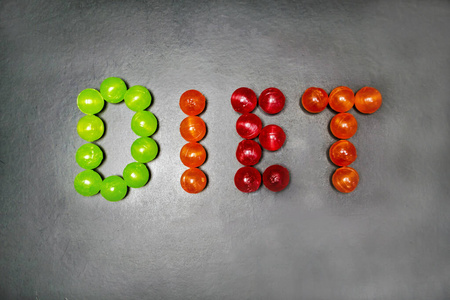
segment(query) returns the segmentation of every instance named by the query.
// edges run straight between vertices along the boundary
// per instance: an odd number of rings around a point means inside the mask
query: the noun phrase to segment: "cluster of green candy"
[[[94,89],[85,89],[78,96],[77,101],[78,109],[87,115],[80,119],[77,125],[77,131],[80,137],[89,142],[93,142],[101,138],[104,133],[104,124],[101,118],[95,115],[103,109],[105,101],[115,104],[123,100],[128,108],[136,112],[131,121],[131,127],[134,133],[141,137],[135,140],[131,147],[131,154],[136,161],[127,165],[123,172],[123,177],[113,175],[102,180],[101,175],[94,170],[102,163],[103,153],[98,145],[91,143],[84,144],[76,151],[76,160],[79,166],[86,170],[75,176],[74,185],[77,192],[84,196],[91,196],[96,194],[100,191],[101,195],[108,201],[120,201],[127,195],[128,187],[135,188],[143,187],[148,181],[151,174],[145,164],[153,160],[158,155],[158,145],[150,136],[156,131],[158,122],[155,116],[149,111],[144,110],[150,105],[152,98],[150,92],[145,87],[137,85],[128,89],[124,81],[116,77],[110,77],[101,82],[100,92]]]

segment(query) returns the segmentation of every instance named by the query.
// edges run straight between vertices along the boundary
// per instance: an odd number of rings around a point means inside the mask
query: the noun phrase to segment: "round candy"
[[[190,193],[198,193],[202,191],[206,186],[207,182],[207,178],[205,174],[199,169],[195,168],[190,168],[183,173],[180,180],[181,187],[187,192]]]
[[[330,93],[329,98],[329,104],[332,109],[338,112],[346,112],[352,108],[355,102],[354,92],[350,88],[343,86],[341,86],[336,88]]]
[[[356,109],[362,113],[369,114],[373,113],[379,109],[382,103],[382,97],[380,92],[376,89],[372,87],[364,87],[356,93],[355,98],[355,103]]]
[[[199,141],[205,136],[206,132],[206,127],[205,123],[200,117],[196,116],[188,116],[181,122],[180,127],[180,132],[182,137],[187,141],[191,142],[195,142]]]
[[[77,100],[77,105],[80,110],[81,111],[86,114],[96,114],[100,112],[103,108],[104,106],[104,100],[101,94],[97,90],[93,89],[85,89],[78,95]]]
[[[152,98],[150,93],[147,88],[144,87],[139,85],[136,85],[127,90],[124,96],[124,99],[126,104],[128,108],[134,111],[141,111],[145,109],[150,105]]]
[[[342,167],[338,169],[337,169],[333,175],[332,178],[332,182],[335,188],[339,191],[343,193],[349,193],[353,191],[357,186],[359,182],[359,176],[357,172],[353,168],[347,167]]]
[[[127,193],[127,185],[121,177],[113,175],[115,176],[110,176],[104,179],[104,180],[101,186],[101,195],[107,200],[113,202],[119,201],[123,199],[126,195]]]
[[[134,133],[138,135],[139,136],[148,136],[153,135],[157,128],[158,122],[154,114],[148,111],[138,111],[140,112],[136,112],[132,118],[131,123],[131,127]]]
[[[104,125],[102,120],[98,117],[94,115],[88,115],[83,117],[79,120],[79,121],[77,125],[77,131],[80,137],[85,140],[89,142],[92,142],[101,138],[104,133]]]
[[[263,176],[263,182],[265,186],[265,187],[274,192],[278,192],[286,188],[289,183],[290,177],[289,172],[285,167],[278,165],[273,165],[271,166],[270,166],[264,171]]]
[[[207,154],[204,148],[201,144],[195,142],[192,142],[185,144],[182,148],[180,152],[180,159],[184,165],[190,168],[195,168],[200,166],[205,162]]]
[[[75,177],[74,184],[75,190],[80,194],[84,196],[91,196],[97,194],[100,190],[102,182],[102,179],[100,175],[96,172],[92,170],[86,170],[81,172]]]
[[[253,139],[257,137],[260,133],[262,129],[262,122],[260,118],[256,115],[251,113],[248,113],[241,115],[238,119],[236,123],[236,130],[237,132],[242,138],[247,139]]]
[[[304,93],[301,100],[302,104],[305,109],[306,110],[311,113],[318,113],[324,110],[328,104],[328,102],[329,102],[327,93],[323,89],[315,87],[309,87]]]
[[[150,175],[149,171],[146,165],[136,162],[132,162],[126,166],[123,172],[123,178],[127,185],[132,188],[138,188],[142,187],[148,182]]]
[[[329,154],[330,158],[333,163],[339,166],[347,166],[354,162],[357,158],[357,154],[355,146],[350,142],[346,140],[340,140],[336,142],[330,147]]]
[[[240,192],[248,193],[255,192],[260,187],[261,183],[261,175],[259,171],[255,168],[253,167],[243,167],[238,170],[237,171],[234,178],[235,185]]]
[[[262,147],[267,150],[271,151],[275,151],[279,149],[284,143],[286,139],[286,136],[282,128],[276,125],[266,125],[262,130],[259,136],[259,140]]]
[[[257,97],[253,90],[250,89],[245,87],[241,87],[234,91],[231,97],[231,103],[233,108],[236,112],[244,114],[244,113],[248,113],[252,111],[256,108],[257,102]]]
[[[146,163],[151,161],[157,156],[158,152],[158,146],[156,142],[151,138],[147,137],[140,137],[134,141],[131,147],[131,154],[134,159],[138,162],[142,163]]]
[[[242,140],[238,145],[236,152],[236,157],[238,161],[242,164],[246,166],[251,166],[257,164],[260,160],[262,155],[262,151],[260,145],[256,142],[252,140]]]
[[[352,114],[348,113],[340,113],[335,116],[332,119],[330,123],[330,129],[334,136],[340,139],[348,139],[350,138],[356,133],[358,126],[357,122],[355,118]]]
[[[77,150],[76,155],[76,160],[79,166],[84,169],[94,169],[98,167],[101,163],[103,159],[103,153],[99,146],[96,145],[91,143],[88,143],[83,145]]]
[[[283,108],[285,104],[285,97],[283,93],[278,89],[273,87],[271,88],[265,89],[260,95],[259,100],[259,104],[260,106],[263,110],[264,111],[269,114],[276,114],[280,112]]]
[[[101,84],[100,89],[101,94],[106,101],[110,103],[118,103],[122,101],[127,90],[126,84],[125,83],[122,79],[115,77],[109,77],[104,80]]]
[[[206,100],[203,94],[196,90],[188,90],[181,95],[179,104],[181,109],[185,114],[193,116],[196,115],[200,114],[204,109]]]

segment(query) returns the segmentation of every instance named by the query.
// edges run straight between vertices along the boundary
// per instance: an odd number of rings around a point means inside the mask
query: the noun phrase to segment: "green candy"
[[[84,196],[92,196],[98,193],[100,190],[102,183],[102,179],[100,175],[96,172],[92,170],[86,170],[81,172],[75,177],[74,184],[75,190],[80,194]]]
[[[156,142],[151,138],[147,137],[143,137],[136,139],[133,143],[131,147],[131,153],[133,158],[137,161],[141,163],[146,163],[151,161],[157,156],[158,152],[158,146]]]
[[[148,182],[150,175],[148,168],[144,164],[136,162],[135,162],[128,164],[125,168],[123,172],[123,177],[128,186],[132,188],[138,188],[142,187]]]
[[[88,115],[83,117],[79,120],[79,121],[77,125],[77,131],[80,137],[85,140],[89,142],[92,142],[101,138],[104,132],[104,125],[102,120],[98,117],[94,115]]]
[[[101,84],[100,88],[100,92],[103,97],[107,102],[112,103],[118,103],[122,101],[127,90],[126,84],[125,83],[122,79],[115,77],[109,77],[104,80]]]
[[[131,121],[131,127],[134,133],[138,135],[139,136],[150,136],[156,131],[158,123],[156,118],[153,113],[152,113],[148,111],[138,111],[140,112],[136,112]]]
[[[128,89],[124,97],[125,102],[128,108],[134,111],[141,111],[145,109],[150,105],[152,98],[150,93],[147,88],[137,85]]]
[[[103,109],[104,105],[104,100],[101,94],[97,90],[93,89],[85,89],[78,95],[77,100],[77,105],[80,110],[84,113],[89,115],[98,113]]]
[[[98,167],[101,163],[103,159],[103,153],[99,146],[96,145],[91,143],[90,143],[82,145],[77,151],[76,154],[76,160],[79,166],[84,169],[94,169]]]
[[[102,184],[101,187],[101,194],[106,200],[111,201],[113,202],[122,200],[126,195],[127,193],[127,185],[123,179],[118,176],[113,175],[115,176],[110,176],[104,179]]]

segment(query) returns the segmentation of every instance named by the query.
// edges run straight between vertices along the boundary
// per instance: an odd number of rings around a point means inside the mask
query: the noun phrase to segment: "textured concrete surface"
[[[0,144],[0,299],[433,299],[450,299],[450,133],[450,37],[450,3],[446,1],[128,1],[0,1]],[[76,107],[76,95],[85,88],[98,88],[103,79],[110,76],[123,77],[130,86],[138,84],[148,87],[155,98],[151,108],[161,124],[154,137],[162,148],[158,159],[148,164],[153,177],[147,187],[131,191],[123,202],[109,203],[99,195],[86,198],[75,193],[72,181],[80,170],[73,155],[83,143],[74,129],[82,114]],[[273,193],[264,188],[251,195],[242,194],[234,187],[233,176],[240,166],[233,155],[240,139],[233,128],[239,115],[232,110],[229,99],[234,89],[243,86],[251,87],[258,94],[271,85],[283,90],[287,99],[286,108],[276,116],[267,116],[259,109],[255,110],[265,124],[276,123],[285,129],[288,141],[278,153],[266,153],[257,167],[260,171],[277,162],[289,167],[292,182],[284,192]],[[385,99],[382,108],[371,116],[354,112],[360,128],[352,140],[360,155],[353,165],[362,178],[356,191],[348,195],[337,193],[329,183],[335,167],[328,161],[327,150],[335,140],[326,128],[334,113],[328,109],[319,115],[309,115],[299,107],[300,95],[310,86],[320,86],[329,92],[341,84],[357,90],[366,85],[378,88]],[[186,89],[198,89],[207,97],[208,105],[202,116],[208,127],[208,135],[202,142],[210,156],[202,168],[209,176],[209,186],[199,195],[189,195],[180,188],[179,178],[185,168],[177,157],[184,142],[177,129],[184,116],[178,106],[179,97]],[[108,105],[101,115],[107,125],[107,135],[98,142],[108,157],[99,170],[105,176],[119,174],[132,159],[129,148],[135,137],[129,126],[132,113],[123,105]]]

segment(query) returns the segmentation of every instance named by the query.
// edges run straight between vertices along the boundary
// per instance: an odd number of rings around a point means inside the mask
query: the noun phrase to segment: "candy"
[[[149,171],[146,165],[136,162],[132,162],[125,167],[123,171],[123,178],[127,185],[132,188],[138,188],[142,187],[148,182],[150,175]]]
[[[241,115],[238,119],[236,123],[236,130],[237,132],[242,138],[247,139],[253,139],[257,137],[260,133],[262,129],[262,122],[260,118],[256,115],[251,113],[248,113]]]
[[[94,115],[86,115],[80,119],[77,125],[77,131],[80,137],[85,140],[89,142],[92,142],[102,137],[104,133],[104,125],[102,120],[98,117]]]
[[[355,102],[354,92],[350,88],[343,86],[341,86],[336,88],[330,93],[329,98],[329,104],[332,109],[338,112],[346,112],[352,108]]]
[[[103,108],[104,106],[104,100],[101,94],[97,90],[93,89],[85,89],[78,95],[77,100],[77,105],[80,110],[81,111],[86,114],[91,115],[99,113]]]
[[[252,140],[242,140],[238,145],[236,152],[236,157],[238,161],[242,164],[246,166],[251,166],[257,164],[260,160],[262,155],[262,151],[260,145],[256,142]]]
[[[285,104],[285,97],[283,93],[278,89],[273,87],[271,88],[266,89],[260,94],[259,99],[259,104],[261,108],[264,111],[269,114],[276,114],[280,112],[283,108]]]
[[[180,159],[184,165],[190,168],[195,168],[200,166],[205,162],[207,154],[204,148],[201,144],[195,142],[192,142],[185,144],[182,148],[180,152]]]
[[[318,113],[324,110],[328,104],[329,101],[327,93],[323,89],[315,87],[311,87],[306,90],[302,96],[301,101],[304,108],[306,110],[311,113]]]
[[[158,124],[158,122],[154,114],[148,111],[138,111],[140,112],[136,112],[132,118],[131,123],[131,127],[134,133],[139,136],[151,136],[156,131]]]
[[[274,165],[270,166],[264,171],[263,176],[263,182],[265,187],[274,192],[278,192],[286,188],[289,183],[290,179],[289,171],[284,167],[279,165]]]
[[[262,147],[267,150],[271,151],[275,151],[279,149],[284,143],[286,139],[286,136],[282,128],[276,125],[271,124],[273,125],[268,125],[263,128],[259,136],[259,140]]]
[[[249,193],[254,192],[259,189],[259,188],[261,184],[261,175],[259,171],[253,167],[243,167],[239,169],[238,169],[235,175],[234,180],[235,185],[240,192]]]
[[[255,109],[258,101],[257,102],[257,97],[253,90],[250,89],[245,87],[241,87],[234,91],[231,97],[231,103],[233,108],[236,112],[244,114],[245,113],[249,113]]]
[[[94,169],[98,167],[101,163],[103,159],[103,153],[99,146],[96,145],[91,143],[88,143],[83,145],[77,150],[76,155],[76,160],[79,166],[84,169]]]
[[[186,192],[195,194],[200,192],[206,187],[207,181],[206,175],[199,169],[195,168],[188,168],[182,175],[180,181],[180,183],[182,187]]]
[[[181,95],[179,104],[182,111],[186,114],[192,116],[200,114],[203,111],[205,107],[206,100],[203,94],[196,90],[188,90]]]
[[[126,196],[128,187],[124,180],[121,177],[113,175],[106,178],[104,180],[101,186],[101,195],[107,200],[113,202],[120,201]]]
[[[329,154],[330,158],[333,163],[339,166],[347,166],[354,162],[357,158],[357,154],[355,146],[350,142],[346,140],[340,140],[336,142],[330,147]]]
[[[128,108],[134,111],[141,111],[147,108],[151,103],[152,98],[150,93],[147,88],[144,87],[139,85],[137,85],[128,89],[125,94],[124,97],[125,102]]]
[[[206,132],[206,126],[205,122],[199,117],[197,116],[188,116],[181,122],[180,127],[180,132],[182,137],[187,141],[191,142],[195,142],[199,141],[205,136]]]
[[[127,90],[126,84],[125,83],[122,79],[115,77],[109,77],[102,81],[100,88],[100,92],[103,97],[107,102],[112,103],[118,103],[122,101]]]
[[[369,114],[373,113],[378,110],[381,106],[382,102],[382,97],[380,92],[376,89],[372,87],[364,87],[356,93],[355,98],[355,103],[356,109],[362,113]]]
[[[330,129],[334,136],[340,139],[348,139],[350,138],[356,133],[358,126],[357,122],[355,118],[352,114],[348,113],[340,113],[335,116],[332,119],[330,123]]]
[[[332,178],[332,182],[335,188],[339,191],[343,193],[349,193],[353,191],[357,186],[359,182],[359,176],[357,172],[353,168],[347,167],[342,167],[338,169],[337,169],[333,175]]]
[[[138,162],[142,163],[146,163],[153,160],[157,155],[158,153],[158,146],[156,142],[151,138],[147,137],[140,137],[134,141],[131,147],[131,154],[134,159]]]
[[[74,184],[75,190],[80,194],[84,196],[92,196],[96,194],[100,191],[102,180],[101,176],[96,172],[92,170],[86,170],[81,172],[75,177]]]

